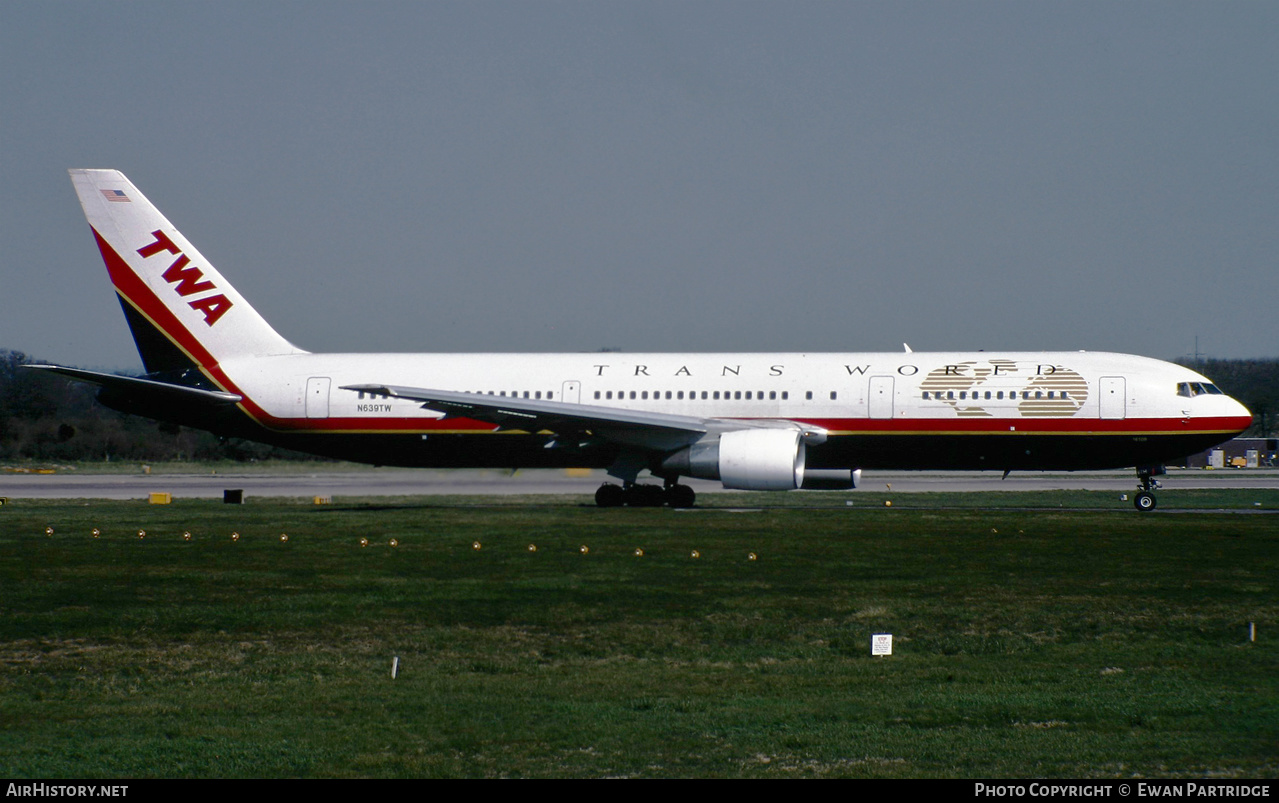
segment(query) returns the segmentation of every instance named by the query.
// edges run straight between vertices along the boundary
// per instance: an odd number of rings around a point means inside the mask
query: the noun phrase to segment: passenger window
[[[830,394],[830,398],[832,401],[836,400],[837,396],[837,392],[833,391]]]

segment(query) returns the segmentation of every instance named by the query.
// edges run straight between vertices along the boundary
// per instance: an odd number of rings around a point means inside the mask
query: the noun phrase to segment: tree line
[[[0,460],[73,461],[255,460],[260,459],[317,459],[311,456],[237,439],[221,439],[208,433],[164,424],[110,410],[94,401],[98,387],[45,372],[21,369],[24,364],[36,362],[20,352],[0,348]],[[1274,437],[1279,420],[1279,359],[1208,359],[1178,361],[1210,378],[1222,390],[1245,404],[1255,416],[1246,437]]]

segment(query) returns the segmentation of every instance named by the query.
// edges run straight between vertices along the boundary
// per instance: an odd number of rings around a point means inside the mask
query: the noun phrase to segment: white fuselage
[[[404,399],[381,398],[340,388],[370,382],[434,387],[446,390],[719,418],[779,418],[829,422],[832,434],[885,428],[885,421],[926,423],[932,428],[988,431],[1025,421],[1073,432],[1112,431],[1124,420],[1154,432],[1232,428],[1221,421],[1249,416],[1241,404],[1226,395],[1178,396],[1179,383],[1209,381],[1183,366],[1132,355],[1078,352],[674,354],[558,353],[554,354],[313,354],[246,358],[220,365],[236,386],[257,405],[274,426],[289,427],[289,422],[327,420],[335,429],[360,430],[362,421],[438,430],[441,414]],[[468,432],[493,428],[466,426]]]

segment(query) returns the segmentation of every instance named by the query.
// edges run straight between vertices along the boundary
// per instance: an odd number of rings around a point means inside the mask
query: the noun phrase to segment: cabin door
[[[1102,377],[1100,381],[1100,419],[1125,419],[1126,411],[1126,402],[1125,381],[1124,377]]]
[[[870,378],[868,402],[869,412],[869,417],[873,419],[891,419],[894,415],[894,376],[875,376]]]
[[[331,379],[327,377],[312,377],[307,380],[306,405],[307,418],[327,418],[329,414],[329,398]]]

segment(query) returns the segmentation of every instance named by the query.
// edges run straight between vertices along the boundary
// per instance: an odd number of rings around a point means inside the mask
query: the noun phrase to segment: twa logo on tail
[[[176,285],[175,290],[180,296],[185,297],[218,289],[214,283],[204,279],[203,271],[196,267],[190,266],[190,260],[162,230],[156,230],[150,233],[155,238],[154,242],[136,250],[144,260],[165,251],[177,257],[162,276],[166,282]],[[203,313],[206,324],[211,327],[234,305],[222,292],[211,295],[206,295],[188,302],[189,306]]]

